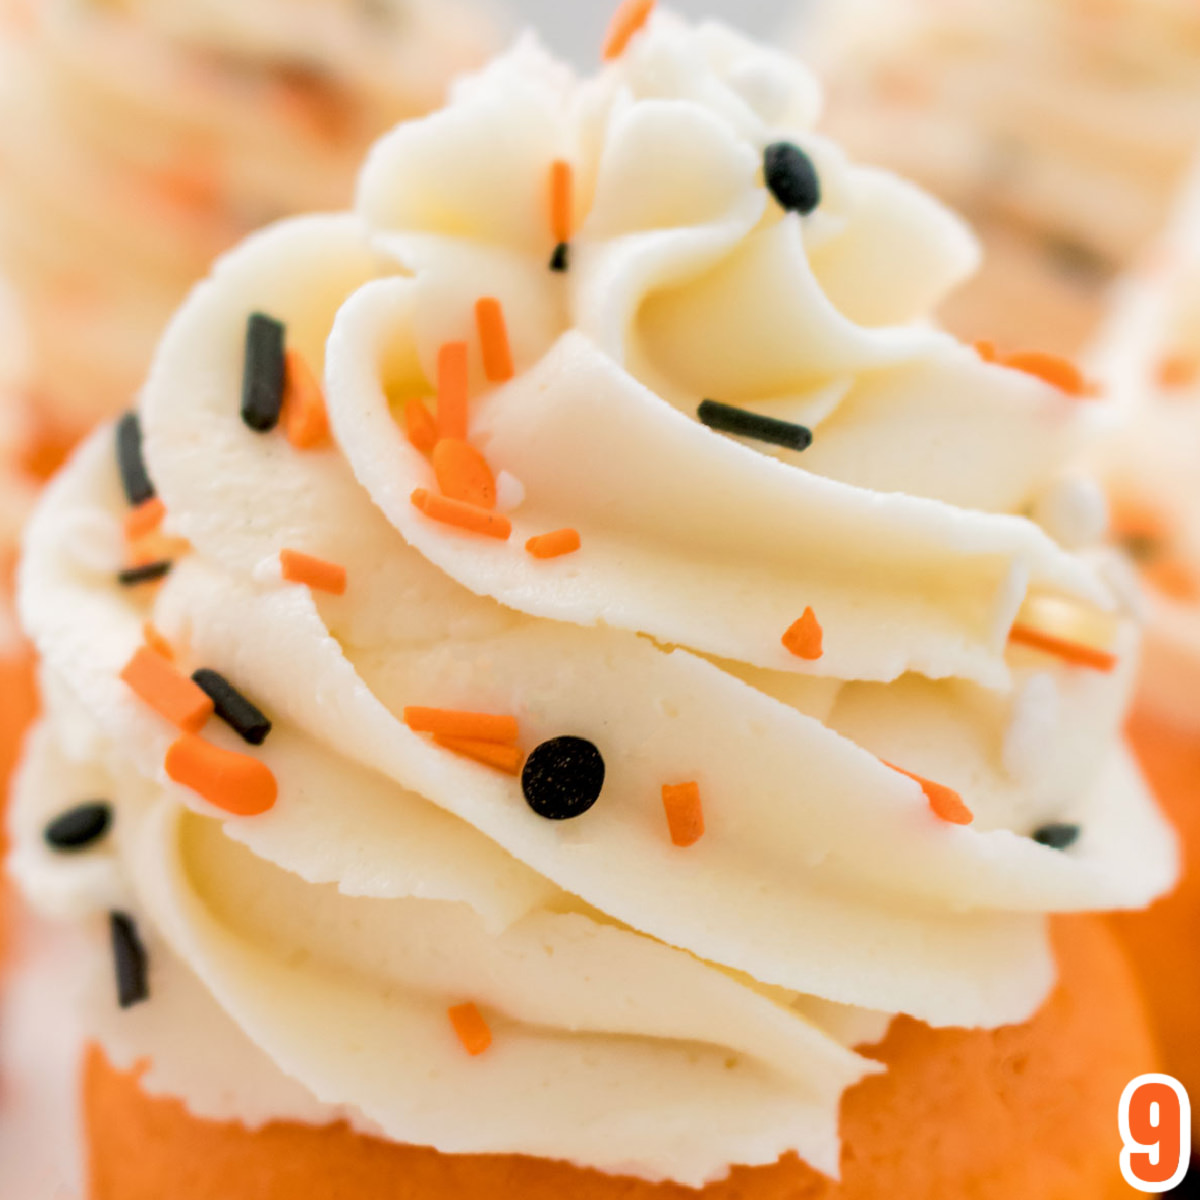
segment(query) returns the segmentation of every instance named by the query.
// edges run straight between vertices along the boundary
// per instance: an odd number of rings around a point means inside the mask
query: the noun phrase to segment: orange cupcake
[[[702,1197],[717,1200],[877,1200],[888,1195],[953,1196],[973,1200],[1066,1200],[1131,1196],[1116,1167],[1120,1147],[1112,1113],[1125,1082],[1152,1068],[1156,1057],[1130,971],[1102,925],[1092,919],[1063,921],[1056,938],[1061,976],[1055,994],[1031,1023],[998,1031],[938,1031],[902,1018],[871,1054],[889,1070],[849,1091],[844,1102],[841,1180],[837,1183],[792,1158],[771,1167],[735,1170],[729,1181],[698,1190],[610,1177],[532,1158],[451,1156],[366,1138],[342,1125],[324,1127],[279,1123],[258,1131],[196,1118],[177,1100],[149,1096],[138,1086],[138,1072],[117,1072],[96,1047],[88,1053],[83,1093],[92,1200],[227,1200],[300,1200],[344,1193],[358,1200],[558,1200],[684,1200]]]
[[[820,0],[807,6],[798,45],[817,55],[830,82],[830,127],[854,152],[899,170],[962,211],[980,231],[989,252],[982,271],[941,313],[950,328],[967,339],[991,338],[1010,346],[1032,345],[1075,356],[1089,346],[1105,316],[1108,290],[1151,246],[1166,226],[1200,138],[1200,16],[1190,0],[1007,0]]]
[[[354,212],[297,219],[266,229],[223,258],[171,321],[134,413],[93,435],[46,491],[27,532],[20,613],[41,657],[47,704],[19,774],[11,866],[31,900],[88,930],[100,970],[86,996],[94,1196],[160,1194],[169,1159],[172,1195],[270,1197],[289,1190],[458,1195],[862,1196],[903,1182],[944,1198],[1101,1195],[1115,1181],[1118,1090],[1155,1063],[1133,988],[1104,934],[1084,920],[1054,953],[1053,915],[1142,908],[1174,884],[1177,846],[1120,737],[1139,641],[1138,623],[1094,556],[1103,511],[1065,522],[1062,469],[1089,428],[1088,397],[1064,371],[985,359],[926,319],[978,255],[963,224],[906,182],[853,162],[815,131],[818,91],[800,66],[715,24],[694,27],[633,1],[618,9],[599,75],[583,82],[528,40],[459,88],[443,112],[396,128],[368,155]]]

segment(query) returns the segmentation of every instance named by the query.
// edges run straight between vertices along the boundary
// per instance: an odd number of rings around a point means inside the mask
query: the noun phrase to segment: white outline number
[[[1123,1091],[1119,1104],[1118,1121],[1123,1147],[1120,1157],[1120,1167],[1123,1178],[1133,1188],[1141,1193],[1156,1194],[1166,1192],[1176,1187],[1183,1179],[1189,1169],[1191,1153],[1191,1111],[1188,1093],[1179,1081],[1164,1074],[1145,1074],[1131,1081]],[[1135,1154],[1149,1156],[1153,1167],[1159,1166],[1156,1155],[1161,1154],[1161,1143],[1142,1144],[1133,1137],[1130,1128],[1130,1108],[1137,1093],[1145,1086],[1150,1084],[1164,1085],[1174,1093],[1179,1105],[1179,1156],[1175,1171],[1168,1180],[1158,1183],[1142,1181],[1134,1172],[1132,1159]],[[1151,1124],[1158,1127],[1162,1117],[1161,1106],[1152,1101],[1150,1110]]]

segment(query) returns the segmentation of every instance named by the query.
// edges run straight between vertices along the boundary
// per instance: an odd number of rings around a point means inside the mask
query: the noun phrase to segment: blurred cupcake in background
[[[129,405],[165,319],[214,256],[254,227],[292,212],[345,207],[364,150],[385,128],[440,104],[450,77],[493,49],[496,27],[471,0],[0,0],[5,20],[0,62],[0,260],[23,297],[37,372],[40,457],[52,459],[99,418]]]
[[[830,84],[828,126],[854,153],[899,169],[965,213],[987,243],[986,267],[942,312],[945,322],[960,335],[1073,354],[1090,341],[1103,314],[1106,291],[1123,270],[1130,268],[1163,230],[1200,134],[1200,6],[1187,0],[815,0],[800,39],[807,56],[822,62]]]
[[[1200,627],[1200,335],[1200,173],[1185,191],[1174,226],[1142,270],[1121,289],[1094,362],[1120,405],[1121,419],[1104,446],[1100,466],[1108,485],[1115,534],[1139,568],[1150,611],[1138,699],[1129,730],[1143,767],[1183,836],[1186,873],[1178,890],[1146,912],[1116,918],[1130,953],[1141,970],[1167,1056],[1167,1066],[1195,1095],[1200,1089],[1200,968],[1193,950],[1200,938]]]

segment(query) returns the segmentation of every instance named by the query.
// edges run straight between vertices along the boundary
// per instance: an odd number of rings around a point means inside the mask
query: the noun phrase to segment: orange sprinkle
[[[1078,367],[1065,358],[1044,352],[1028,351],[1008,355],[1001,360],[1005,366],[1033,376],[1073,397],[1084,397],[1090,394],[1091,389]]]
[[[524,754],[519,747],[507,744],[439,735],[435,735],[433,740],[438,745],[457,754],[514,776],[520,775],[524,762]]]
[[[493,474],[484,456],[467,442],[454,438],[442,438],[433,450],[432,461],[440,491],[445,497],[490,510],[496,505],[496,487]]]
[[[1158,590],[1170,598],[1184,602],[1191,602],[1200,598],[1200,588],[1195,575],[1187,563],[1180,558],[1165,558],[1157,561],[1144,568],[1143,573],[1148,581]]]
[[[155,531],[165,519],[166,511],[164,502],[158,497],[152,497],[133,508],[125,516],[123,526],[125,538],[132,543]]]
[[[143,626],[143,636],[148,648],[168,661],[173,661],[175,656],[173,648],[164,636],[160,633],[152,622],[146,621]]]
[[[448,1008],[448,1015],[454,1031],[462,1045],[471,1056],[477,1056],[485,1052],[492,1045],[492,1032],[476,1006],[472,1002]]]
[[[330,430],[325,400],[321,387],[304,357],[295,348],[285,351],[285,377],[281,419],[285,434],[291,444],[299,450],[309,450],[320,446],[329,440]]]
[[[411,398],[406,403],[404,413],[408,438],[412,445],[420,452],[427,455],[433,450],[438,440],[437,425],[421,398]]]
[[[823,654],[823,630],[811,607],[807,607],[801,617],[789,627],[783,636],[782,643],[791,654],[804,660],[813,661],[820,659]]]
[[[934,782],[886,761],[884,765],[918,783],[921,787],[931,809],[937,817],[950,824],[969,825],[974,821],[974,815],[957,792],[950,788]]]
[[[1157,382],[1162,389],[1180,389],[1190,387],[1200,376],[1200,362],[1194,358],[1182,355],[1174,355],[1163,360],[1159,365],[1157,373]]]
[[[511,534],[511,523],[508,518],[472,504],[432,494],[427,489],[419,488],[412,493],[411,499],[413,504],[430,519],[499,540],[507,540]]]
[[[1060,658],[1071,664],[1106,672],[1112,672],[1119,661],[1115,655],[1083,644],[1066,640],[1026,626],[1014,625],[1010,634],[1010,642],[1032,648]]]
[[[149,563],[167,560],[173,561],[191,552],[192,548],[191,544],[187,539],[166,536],[153,532],[140,539],[138,545],[127,557],[127,565],[133,567],[145,565]]]
[[[655,0],[623,0],[614,14],[606,35],[602,55],[604,61],[611,61],[621,56],[634,36],[645,26],[655,7]]]
[[[295,550],[285,548],[280,551],[280,562],[283,579],[288,582],[303,584],[313,589],[336,595],[343,595],[347,587],[347,573],[345,567]]]
[[[415,732],[432,734],[443,737],[490,743],[514,743],[520,734],[517,720],[514,716],[417,706],[406,706],[403,711],[403,722]]]
[[[981,339],[974,342],[974,348],[979,356],[984,362],[994,364],[998,363],[1000,359],[995,343],[989,340]]]
[[[512,379],[515,373],[503,308],[497,298],[487,297],[476,301],[476,317],[482,352],[485,374],[489,381],[502,383]]]
[[[550,214],[552,234],[556,244],[570,243],[573,232],[574,176],[572,165],[564,160],[556,160],[551,164],[550,179]]]
[[[694,781],[676,785],[662,785],[662,798],[672,842],[676,846],[686,848],[698,842],[705,832],[704,816],[698,784]]]
[[[259,815],[272,809],[278,796],[278,785],[273,773],[261,760],[242,753],[218,747],[194,733],[185,733],[170,746],[165,759],[165,770],[172,780],[190,788],[215,807],[233,815],[246,817]]]
[[[1170,536],[1170,523],[1162,511],[1150,504],[1126,495],[1111,497],[1111,522],[1113,533],[1121,539],[1141,539],[1155,541],[1167,541]]]
[[[466,342],[452,342],[441,346],[438,356],[438,403],[437,424],[439,437],[453,437],[466,441],[468,429],[469,350]]]
[[[139,698],[171,723],[188,732],[195,733],[202,727],[214,709],[213,701],[198,685],[181,673],[165,659],[144,645],[138,649],[120,673],[120,677]]]
[[[577,530],[570,528],[566,528],[532,537],[526,542],[526,550],[534,557],[540,559],[551,559],[572,553],[580,549],[581,539]]]

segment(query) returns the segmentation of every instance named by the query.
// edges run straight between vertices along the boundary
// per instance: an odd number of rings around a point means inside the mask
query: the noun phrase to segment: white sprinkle
[[[526,497],[524,485],[515,476],[504,470],[499,470],[496,479],[496,509],[500,512],[505,513],[513,511],[522,505]]]
[[[1060,694],[1052,674],[1040,672],[1025,680],[1013,700],[1010,721],[1004,737],[1002,760],[1008,775],[1019,782],[1032,783],[1040,777],[1057,741],[1061,712]]]

